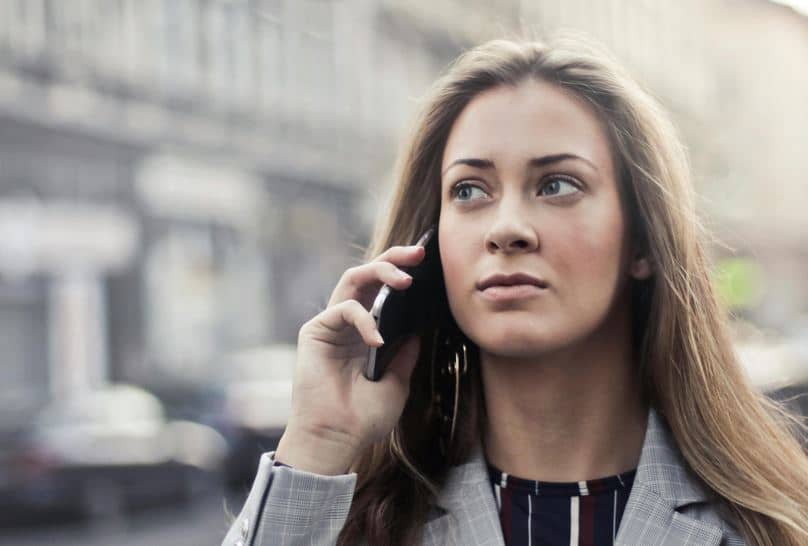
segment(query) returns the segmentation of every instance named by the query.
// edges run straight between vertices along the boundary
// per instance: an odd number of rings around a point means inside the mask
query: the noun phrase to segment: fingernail
[[[384,343],[384,340],[381,335],[377,330],[374,335],[374,338],[377,342]]]
[[[397,274],[401,279],[408,280],[412,278],[409,274],[408,274],[403,271],[399,270],[398,269]]]

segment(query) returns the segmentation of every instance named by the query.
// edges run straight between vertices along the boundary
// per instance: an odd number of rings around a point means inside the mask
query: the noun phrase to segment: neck
[[[575,481],[588,480],[629,471],[637,466],[646,428],[647,412],[641,397],[641,388],[632,355],[629,323],[626,319],[606,322],[619,325],[618,331],[613,327],[607,332],[597,332],[574,347],[528,359],[516,359],[480,352],[481,368],[486,404],[487,421],[484,434],[485,455],[494,466],[514,476],[544,481]]]

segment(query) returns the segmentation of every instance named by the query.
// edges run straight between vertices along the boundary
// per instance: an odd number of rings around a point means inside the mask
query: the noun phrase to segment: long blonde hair
[[[665,417],[688,464],[719,500],[719,511],[752,544],[778,546],[808,544],[808,457],[798,438],[807,429],[798,416],[754,389],[741,369],[727,330],[725,313],[716,300],[703,245],[705,235],[696,216],[690,169],[685,149],[665,111],[603,48],[576,36],[560,36],[551,45],[540,41],[494,40],[470,50],[459,57],[426,96],[421,111],[399,157],[398,174],[389,210],[377,227],[367,253],[368,260],[392,245],[411,244],[428,226],[438,222],[440,207],[440,160],[452,124],[473,97],[486,90],[534,79],[553,83],[587,100],[607,124],[633,239],[650,256],[656,275],[649,281],[634,281],[632,304],[636,357],[643,384],[643,396]],[[374,545],[413,544],[449,467],[467,458],[485,416],[474,350],[468,379],[464,384],[455,439],[444,456],[435,450],[441,430],[428,386],[435,342],[431,331],[422,336],[421,353],[413,375],[411,395],[400,421],[388,439],[373,446],[353,465],[360,478],[349,515],[339,543],[354,544],[361,536]]]

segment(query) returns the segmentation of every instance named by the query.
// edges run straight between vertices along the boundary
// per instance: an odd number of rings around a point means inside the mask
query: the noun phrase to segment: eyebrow
[[[567,160],[579,160],[584,162],[591,166],[596,171],[598,171],[597,167],[590,161],[580,156],[569,153],[559,153],[540,157],[532,158],[528,161],[529,166],[534,167],[541,167]],[[462,158],[453,161],[442,173],[443,176],[453,167],[460,164],[467,165],[474,168],[485,169],[494,169],[495,165],[493,161],[487,159],[469,158]]]

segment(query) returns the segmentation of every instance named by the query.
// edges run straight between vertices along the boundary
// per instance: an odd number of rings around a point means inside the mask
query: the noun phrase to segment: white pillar
[[[99,272],[74,270],[60,273],[53,276],[49,298],[49,355],[51,394],[55,397],[78,394],[108,383],[107,341],[106,336],[106,305],[102,279]]]

